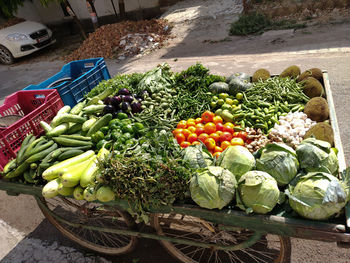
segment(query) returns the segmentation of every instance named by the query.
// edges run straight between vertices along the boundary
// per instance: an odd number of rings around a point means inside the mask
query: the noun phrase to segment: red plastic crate
[[[33,134],[36,136],[40,135],[43,131],[40,125],[40,121],[45,121],[49,124],[57,113],[64,105],[58,93],[55,89],[50,89],[46,90],[33,90],[19,91],[5,98],[4,104],[0,108],[0,116],[4,116],[18,114],[24,117],[6,128],[0,128],[0,169],[1,171],[8,161],[16,157],[16,153],[20,148],[22,142],[27,134]]]

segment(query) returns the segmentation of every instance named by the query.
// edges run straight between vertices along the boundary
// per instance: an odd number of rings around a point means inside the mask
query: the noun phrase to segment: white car
[[[0,62],[4,64],[13,64],[15,59],[32,53],[48,46],[56,42],[52,36],[52,31],[44,25],[40,23],[29,21],[25,21],[15,25],[0,29]]]

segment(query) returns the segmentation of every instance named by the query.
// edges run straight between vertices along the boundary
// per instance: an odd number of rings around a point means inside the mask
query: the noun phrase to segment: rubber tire
[[[281,247],[279,257],[273,262],[276,263],[290,263],[291,261],[291,241],[289,237],[279,236]],[[162,240],[158,240],[167,251],[168,253],[178,260],[185,263],[193,263],[193,261],[188,259],[189,258],[185,255],[170,242],[168,241]],[[157,234],[161,234],[162,231],[157,219],[155,218],[158,214],[153,214],[151,220],[151,224],[157,233]]]
[[[12,54],[7,48],[2,45],[0,45],[0,50],[2,50],[2,52],[6,53],[7,57],[8,55],[8,59],[6,62],[1,56],[0,54],[0,61],[2,64],[9,65],[13,64],[15,61],[15,59]]]
[[[85,248],[89,249],[96,252],[108,255],[120,255],[128,253],[132,251],[136,247],[137,243],[137,237],[131,235],[131,241],[127,246],[120,248],[109,248],[91,243],[84,240],[80,238],[76,235],[72,233],[67,229],[63,225],[44,209],[43,210],[39,204],[40,209],[46,218],[54,226],[66,237]],[[135,224],[135,222],[129,213],[119,210],[118,212],[124,219],[128,226],[132,228]],[[44,198],[40,198],[42,204],[46,205],[46,202]]]

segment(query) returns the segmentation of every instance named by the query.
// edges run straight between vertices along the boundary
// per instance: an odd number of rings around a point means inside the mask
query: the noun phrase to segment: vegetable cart
[[[331,242],[336,242],[339,246],[348,247],[350,243],[350,208],[348,203],[344,216],[329,222],[319,222],[293,217],[283,210],[275,211],[270,215],[249,215],[241,211],[228,208],[221,210],[207,210],[198,206],[177,204],[170,206],[149,207],[151,215],[150,225],[152,230],[147,229],[149,225],[136,224],[133,218],[127,211],[132,204],[122,200],[105,203],[80,201],[65,197],[57,197],[50,199],[43,198],[41,194],[43,188],[15,183],[0,181],[0,189],[6,191],[10,195],[27,194],[35,197],[40,208],[45,216],[60,232],[73,241],[89,249],[105,254],[116,255],[130,252],[135,246],[138,238],[147,238],[159,240],[169,253],[183,262],[289,262],[291,251],[290,237]],[[339,151],[338,155],[340,172],[345,169],[345,162],[335,110],[327,72],[323,71],[323,78],[327,99],[330,109],[330,119],[335,136],[335,145]]]

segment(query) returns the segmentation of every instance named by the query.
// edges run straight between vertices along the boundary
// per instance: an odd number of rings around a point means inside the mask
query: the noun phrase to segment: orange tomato
[[[234,125],[232,123],[228,122],[229,123],[225,123],[223,126],[223,130],[224,132],[228,132],[232,134],[233,132],[234,134]]]
[[[219,136],[224,132],[222,131],[216,131],[216,135],[217,133]]]
[[[215,117],[215,114],[214,113],[209,111],[205,111],[202,115],[201,117],[202,119],[205,123],[212,122],[214,117]]]
[[[205,133],[210,134],[214,133],[215,131],[216,133],[216,125],[214,123],[210,122],[208,123],[206,123],[204,127],[204,129]]]
[[[218,157],[220,156],[221,152],[214,152],[213,157],[219,158]]]
[[[182,132],[185,137],[187,138],[191,133],[191,131],[187,129],[183,129],[183,132]]]
[[[227,147],[231,146],[230,142],[228,141],[223,141],[221,144],[221,147],[224,151]]]
[[[187,127],[194,126],[196,126],[195,120],[193,119],[189,119],[187,122]]]
[[[187,141],[185,141],[180,144],[180,145],[182,148],[186,148],[191,145],[191,143]]]
[[[222,152],[223,150],[221,147],[217,146],[214,148],[214,152]]]
[[[195,119],[194,118],[190,118],[186,121],[189,122],[195,122]]]
[[[187,127],[187,122],[185,120],[181,120],[177,125],[177,129],[178,128],[186,129]]]
[[[194,126],[189,126],[187,129],[191,131],[191,133],[194,133],[196,131],[196,127]]]
[[[226,141],[230,142],[232,139],[232,134],[228,132],[223,132],[220,136],[219,140],[220,140],[221,143],[225,141]]]
[[[202,118],[196,118],[195,121],[196,124],[201,123],[202,123]]]
[[[203,133],[205,132],[204,129],[204,127],[197,127],[195,132],[197,135],[198,136]]]
[[[239,133],[240,132],[234,132],[233,135],[233,137],[238,137]]]
[[[198,136],[198,140],[202,141],[204,143],[207,138],[209,138],[209,135],[205,133],[202,133]]]
[[[186,140],[186,138],[183,133],[178,133],[178,135],[177,133],[175,137],[177,141],[179,144],[180,144]]]
[[[195,127],[200,127],[204,128],[204,124],[203,123],[199,123],[195,125],[197,126]]]
[[[219,141],[220,135],[217,133],[212,133],[212,135],[211,133],[209,137],[214,139],[217,144]]]
[[[183,131],[183,129],[182,128],[178,128],[172,131],[172,132],[174,136],[179,133],[182,133]]]
[[[217,124],[218,123],[223,123],[223,120],[221,116],[217,116],[213,117],[213,123]]]
[[[187,140],[188,142],[193,143],[195,141],[197,141],[198,137],[196,133],[192,133],[188,135]]]
[[[194,145],[199,145],[202,144],[198,141],[195,141],[191,144]]]
[[[242,138],[237,137],[235,139],[234,137],[231,141],[231,145],[233,146],[238,145],[244,146],[244,142]]]
[[[223,125],[222,123],[217,123],[216,126],[216,130],[219,131],[223,131],[224,126]]]
[[[216,144],[214,139],[212,138],[207,138],[204,142],[205,146],[206,144],[207,149],[211,151],[215,149]]]

